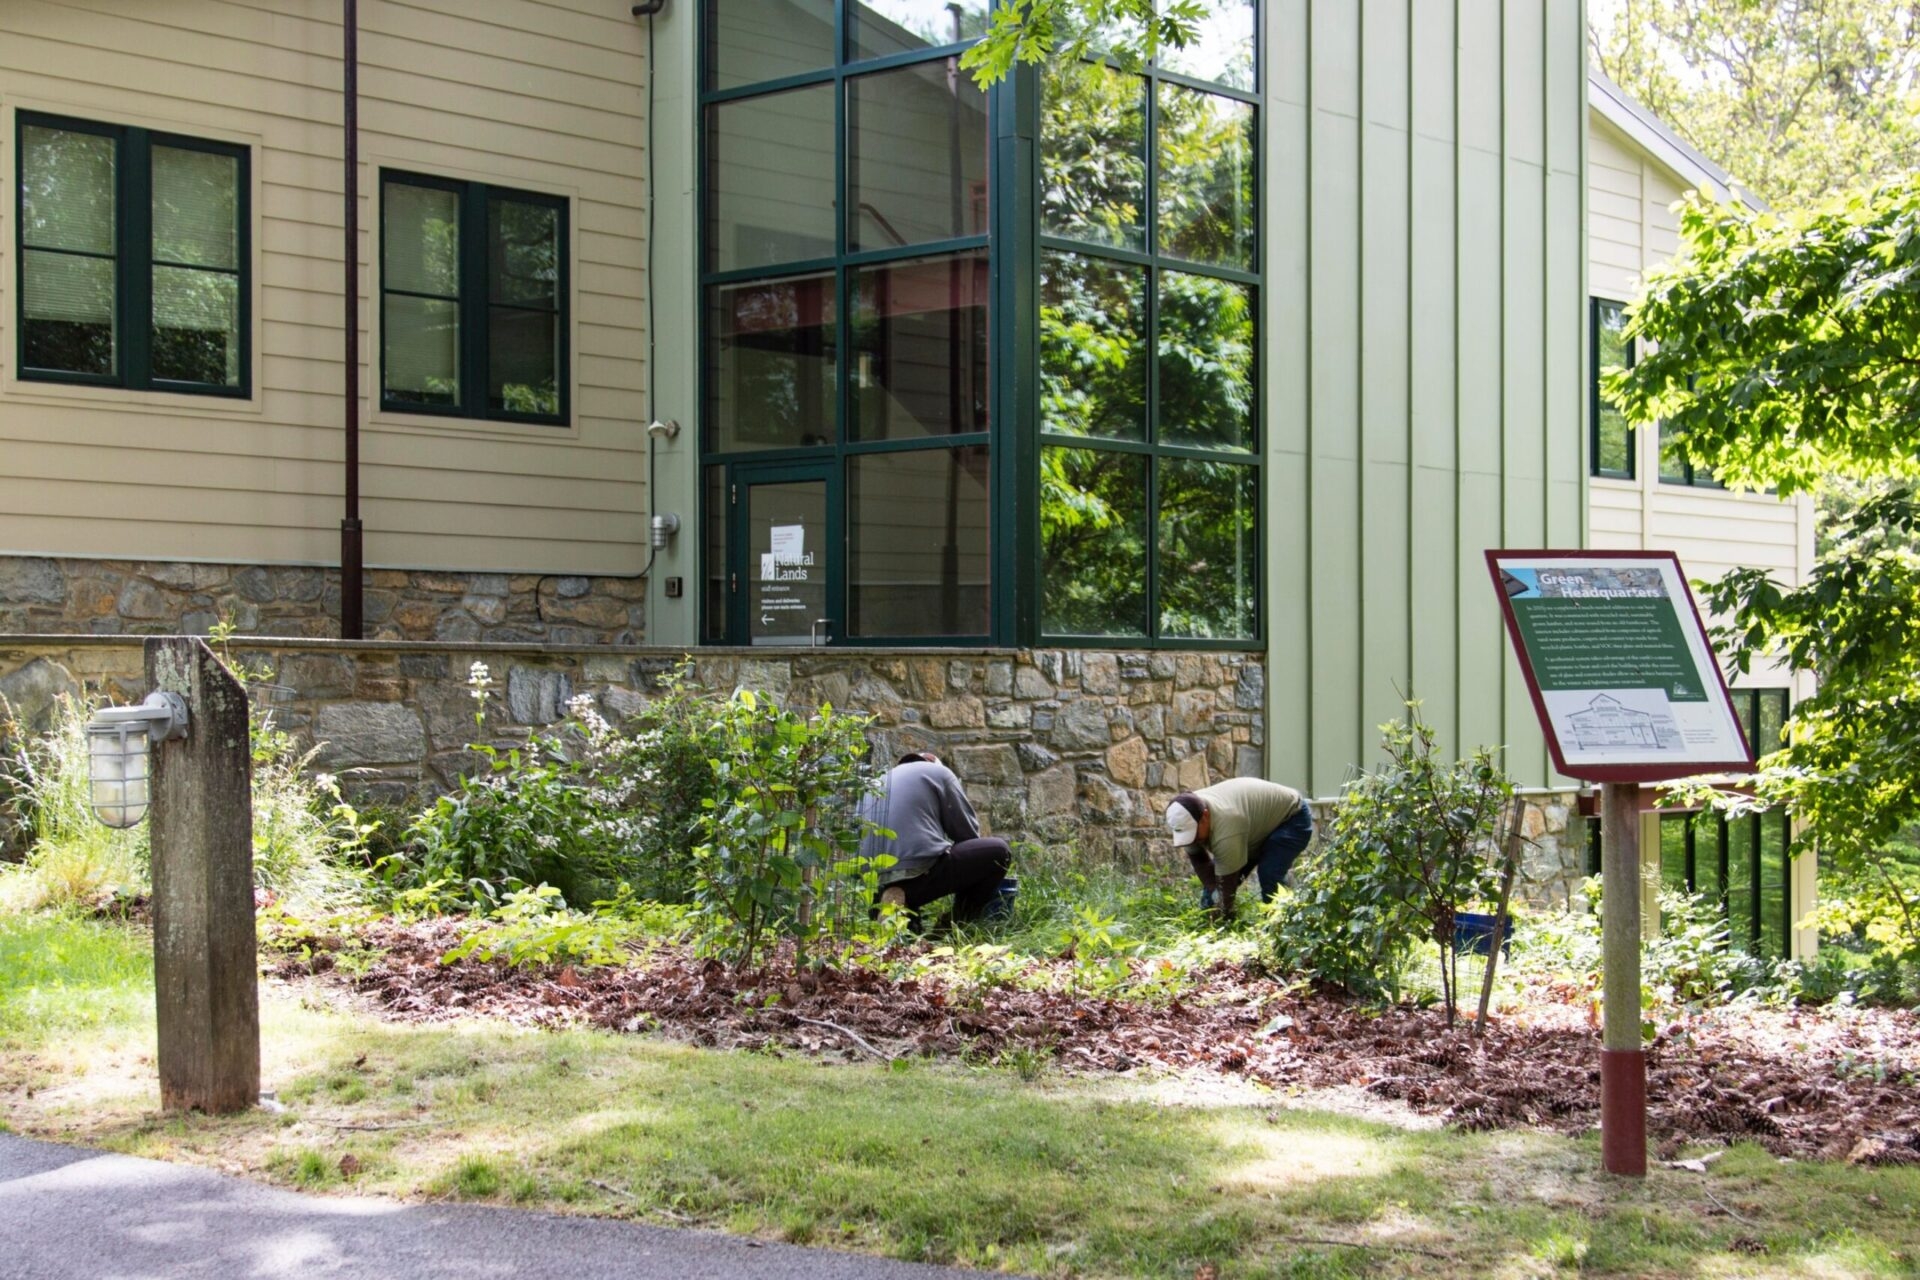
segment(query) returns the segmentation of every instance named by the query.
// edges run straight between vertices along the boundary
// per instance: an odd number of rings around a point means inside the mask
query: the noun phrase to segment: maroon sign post
[[[1603,854],[1603,1029],[1601,1069],[1603,1167],[1610,1173],[1643,1177],[1646,1171],[1646,1070],[1640,1018],[1641,876],[1638,831],[1641,785],[1701,774],[1751,772],[1753,759],[1689,587],[1674,553],[1653,551],[1488,550],[1487,563],[1500,597],[1507,630],[1558,772],[1601,785]]]

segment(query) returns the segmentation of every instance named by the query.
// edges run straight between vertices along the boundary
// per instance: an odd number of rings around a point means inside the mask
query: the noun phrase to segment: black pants
[[[964,922],[978,920],[1010,866],[1011,850],[1006,840],[994,837],[982,837],[957,843],[922,874],[887,887],[897,887],[905,891],[907,908],[916,913],[926,904],[951,894],[954,898],[953,919]]]

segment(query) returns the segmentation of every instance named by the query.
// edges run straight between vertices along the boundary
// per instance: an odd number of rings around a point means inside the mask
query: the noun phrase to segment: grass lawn
[[[1611,1275],[1832,1276],[1920,1274],[1920,1169],[1865,1169],[1807,1162],[1783,1164],[1757,1148],[1737,1147],[1702,1174],[1657,1169],[1643,1184],[1598,1175],[1598,1144],[1529,1133],[1459,1134],[1351,1118],[1293,1099],[1212,1082],[1083,1080],[1007,1065],[852,1065],[762,1054],[712,1052],[600,1032],[534,1033],[493,1024],[424,1028],[381,1022],[318,988],[263,983],[264,1077],[288,1110],[220,1120],[158,1116],[146,936],[119,926],[42,916],[0,918],[0,1101],[7,1126],[21,1132],[214,1167],[310,1190],[489,1201],[729,1230],[808,1243],[1046,1275],[1189,1277],[1211,1262],[1222,1276],[1526,1276],[1578,1271]]]

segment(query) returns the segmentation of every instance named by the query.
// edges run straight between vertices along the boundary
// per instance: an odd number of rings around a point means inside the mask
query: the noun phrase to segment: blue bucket
[[[1484,956],[1488,954],[1497,919],[1496,915],[1458,911],[1454,918],[1454,944],[1456,951],[1462,954],[1475,954]],[[1502,939],[1501,950],[1503,955],[1509,955],[1514,931],[1514,921],[1509,917]]]
[[[1007,877],[1002,879],[996,887],[994,894],[988,901],[982,911],[982,920],[999,922],[1008,920],[1012,918],[1018,887],[1017,877]]]

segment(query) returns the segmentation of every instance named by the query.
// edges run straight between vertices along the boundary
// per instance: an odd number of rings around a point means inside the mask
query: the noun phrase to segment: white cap
[[[1198,823],[1192,813],[1182,804],[1175,802],[1168,805],[1165,815],[1166,823],[1172,834],[1174,848],[1190,846],[1196,840],[1198,833]]]

